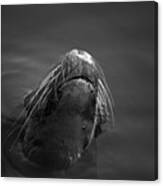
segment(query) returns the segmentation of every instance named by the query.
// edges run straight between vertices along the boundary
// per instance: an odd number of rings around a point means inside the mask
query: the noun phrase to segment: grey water
[[[154,2],[139,3],[111,3],[89,4],[37,5],[22,5],[2,6],[2,41],[1,45],[2,49],[1,78],[1,100],[2,114],[6,115],[10,117],[18,115],[22,108],[23,100],[24,95],[30,90],[36,88],[52,67],[58,62],[59,56],[74,48],[82,49],[87,51],[97,59],[103,70],[113,95],[115,103],[115,126],[113,129],[103,133],[96,141],[95,164],[88,160],[70,171],[70,177],[81,178],[116,179],[141,179],[150,180],[154,179],[155,171],[155,135],[154,131],[156,123],[154,113],[155,109],[154,93],[155,83],[154,79],[155,75],[154,52]],[[9,175],[15,175],[10,165],[8,169]],[[90,153],[95,151],[90,148]]]

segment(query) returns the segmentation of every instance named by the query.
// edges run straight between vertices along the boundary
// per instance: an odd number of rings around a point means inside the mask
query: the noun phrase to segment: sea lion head
[[[25,99],[24,117],[23,122],[21,118],[21,126],[17,136],[16,143],[17,144],[21,145],[22,151],[25,158],[36,165],[50,169],[57,170],[61,170],[66,169],[77,161],[88,147],[94,137],[96,137],[100,134],[105,123],[112,126],[113,122],[113,109],[112,98],[102,70],[97,62],[88,52],[81,50],[73,49],[62,57],[58,65],[54,67],[41,83],[38,88],[28,95]]]

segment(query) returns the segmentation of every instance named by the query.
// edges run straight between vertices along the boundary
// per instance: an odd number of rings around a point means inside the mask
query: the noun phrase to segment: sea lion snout
[[[88,63],[92,65],[92,64],[95,65],[94,62],[94,60],[91,55],[87,52],[83,50],[78,49],[74,49],[72,50],[67,54],[69,55],[76,56],[81,59],[82,59],[83,62]]]

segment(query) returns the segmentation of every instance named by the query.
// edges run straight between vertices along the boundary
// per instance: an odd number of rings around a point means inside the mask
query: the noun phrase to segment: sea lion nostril
[[[84,51],[82,50],[78,50],[78,53],[82,55],[83,53],[84,55]]]

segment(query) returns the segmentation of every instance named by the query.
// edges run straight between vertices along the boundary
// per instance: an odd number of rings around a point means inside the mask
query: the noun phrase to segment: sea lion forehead
[[[91,65],[95,65],[95,63],[93,57],[87,52],[83,50],[76,49],[72,49],[68,54],[68,56],[77,57],[83,61],[84,62],[86,62],[90,64]]]

